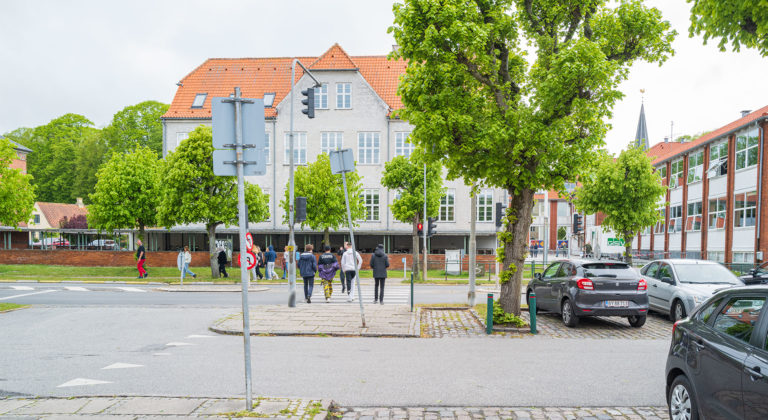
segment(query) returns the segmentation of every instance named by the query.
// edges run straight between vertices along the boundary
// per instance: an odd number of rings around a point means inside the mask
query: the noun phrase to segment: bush
[[[510,313],[506,313],[498,302],[499,301],[493,301],[493,324],[511,324],[516,327],[525,327],[527,323],[523,319],[515,315]]]

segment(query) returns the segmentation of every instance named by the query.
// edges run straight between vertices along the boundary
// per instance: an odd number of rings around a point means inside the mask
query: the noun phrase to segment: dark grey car
[[[645,322],[649,306],[646,282],[625,262],[569,259],[556,261],[548,266],[543,273],[538,273],[528,286],[526,296],[529,306],[531,293],[535,291],[537,300],[537,310],[549,311],[560,313],[566,326],[573,327],[578,325],[579,318],[590,316],[626,316],[631,326],[640,328]]]
[[[768,419],[768,314],[764,304],[768,298],[768,285],[729,288],[717,293],[693,311],[689,317],[675,323],[666,366],[666,392],[671,418],[675,420],[722,419]]]

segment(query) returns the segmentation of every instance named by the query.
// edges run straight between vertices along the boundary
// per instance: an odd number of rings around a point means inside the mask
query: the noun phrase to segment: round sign
[[[251,250],[247,251],[245,255],[246,257],[247,269],[250,270],[254,268],[256,264],[256,256]]]
[[[253,237],[251,233],[249,232],[247,232],[245,237],[246,241],[247,249],[249,250],[253,248]]]

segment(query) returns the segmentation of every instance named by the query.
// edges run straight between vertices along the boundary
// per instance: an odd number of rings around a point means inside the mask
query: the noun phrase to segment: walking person
[[[188,246],[184,246],[183,258],[184,258],[183,262],[182,279],[182,281],[185,277],[187,273],[191,275],[192,275],[193,278],[196,278],[196,274],[191,271],[189,267],[190,267],[192,257]]]
[[[219,269],[219,273],[220,277],[223,273],[224,278],[228,277],[226,270],[227,259],[227,255],[224,247],[221,246],[217,248],[218,255],[217,256],[217,261]]]
[[[275,264],[277,256],[276,252],[274,250],[274,246],[270,245],[267,252],[264,254],[266,262],[266,275],[267,279],[277,279],[278,277],[275,271]]]
[[[304,288],[304,292],[306,303],[311,303],[311,297],[313,292],[314,280],[314,276],[317,271],[317,263],[312,251],[314,247],[310,244],[305,245],[305,252],[300,255],[298,262],[298,267],[303,280]]]
[[[341,266],[344,273],[346,285],[346,291],[348,295],[347,302],[352,302],[355,296],[351,293],[352,289],[352,281],[355,280],[356,275],[356,271],[359,271],[362,265],[362,258],[358,252],[353,250],[349,242],[345,242],[345,246],[346,250],[343,255],[341,261]]]
[[[284,249],[282,265],[283,269],[283,274],[282,278],[284,281],[287,277],[288,266],[289,258],[290,254],[289,256],[288,246],[285,246]]]
[[[138,278],[147,278],[148,274],[144,266],[146,259],[146,252],[142,240],[138,239],[137,242],[138,247],[136,253],[138,274],[139,274]]]
[[[345,274],[343,269],[339,269],[339,276],[342,287],[342,293],[346,293],[346,289]],[[340,258],[343,257],[345,250],[344,246],[341,246],[337,252],[337,254]]]
[[[388,255],[384,251],[384,245],[379,244],[372,255],[369,263],[372,270],[375,282],[374,295],[374,303],[378,303],[383,304],[384,290],[384,286],[387,275],[387,269],[389,265]]]
[[[324,248],[324,253],[319,258],[318,266],[319,270],[319,275],[321,279],[324,290],[325,298],[327,303],[329,302],[333,292],[332,284],[336,271],[341,269],[335,255],[331,253],[331,247],[327,245]]]
[[[264,275],[261,273],[260,268],[264,266],[264,255],[261,251],[260,247],[256,244],[253,249],[253,251],[256,256],[255,273],[259,280],[263,279]]]

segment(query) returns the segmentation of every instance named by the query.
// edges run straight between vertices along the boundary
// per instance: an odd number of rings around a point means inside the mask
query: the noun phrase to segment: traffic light
[[[577,213],[573,214],[573,233],[576,234],[581,233],[583,230],[583,216],[580,214]]]
[[[434,236],[437,232],[436,219],[431,217],[428,220],[427,237],[431,237]]]
[[[421,237],[423,236],[423,225],[420,221],[417,225],[418,236]]]
[[[301,94],[307,98],[301,100],[303,105],[306,105],[306,108],[301,111],[305,114],[310,118],[315,118],[315,88],[310,88],[301,91]]]

